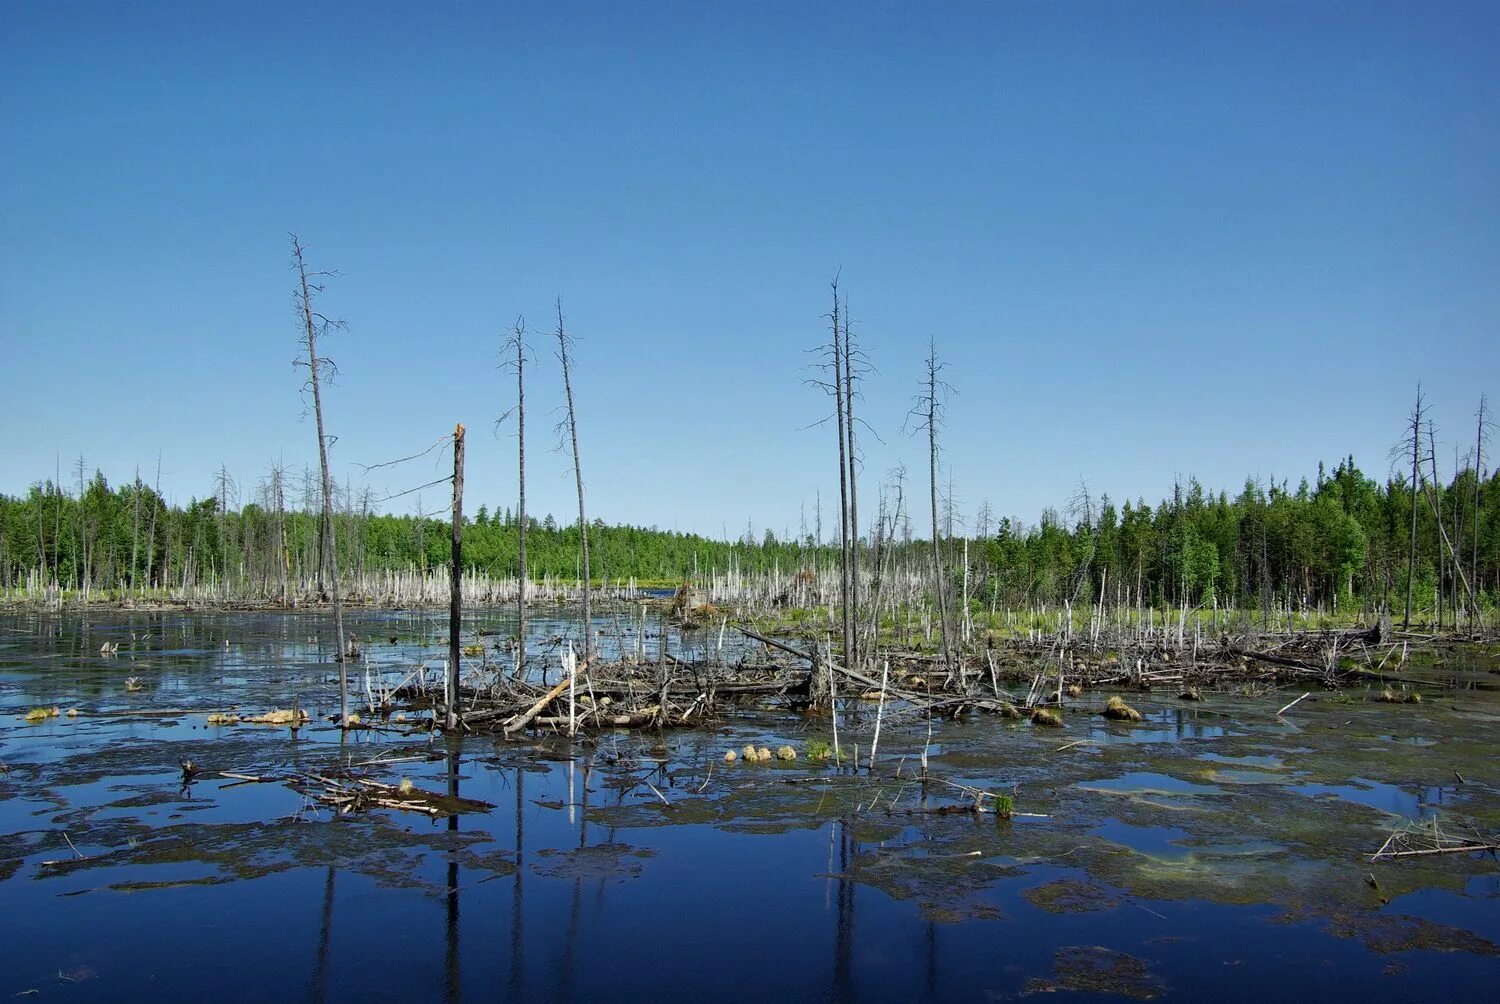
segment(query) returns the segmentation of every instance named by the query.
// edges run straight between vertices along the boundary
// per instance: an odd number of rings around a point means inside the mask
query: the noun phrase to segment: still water
[[[1147,721],[1121,726],[1090,713],[1105,695],[1086,695],[1055,731],[988,717],[940,723],[897,712],[884,723],[875,771],[838,771],[806,761],[725,764],[725,750],[831,740],[830,721],[780,710],[726,709],[718,725],[690,732],[445,741],[399,727],[342,737],[319,720],[337,709],[327,618],[321,614],[97,613],[0,618],[0,936],[6,950],[0,993],[36,999],[440,999],[993,1000],[1033,996],[1254,1000],[1311,996],[1487,999],[1500,972],[1500,871],[1493,856],[1466,854],[1369,862],[1393,828],[1434,823],[1457,832],[1500,832],[1494,735],[1500,704],[1486,685],[1443,690],[1418,707],[1374,704],[1357,691],[1338,701],[1308,699],[1283,721],[1271,713],[1288,699],[1212,694],[1204,705],[1182,706],[1168,694],[1129,695]],[[337,815],[279,783],[237,784],[216,772],[265,776],[353,765],[376,779],[483,800],[494,808],[440,821],[386,810]],[[397,680],[443,652],[446,615],[404,612],[351,616],[375,679]],[[667,637],[672,654],[734,662],[765,657],[709,630]],[[212,711],[258,712],[296,704],[313,714],[308,727],[208,726]],[[929,812],[969,801],[960,786],[1013,796],[1017,818]],[[563,612],[532,623],[537,658],[551,663],[578,626]],[[466,637],[481,630],[497,669],[514,620],[496,610],[466,620]],[[631,608],[597,618],[606,650],[633,651],[639,623]],[[869,750],[873,709],[840,718],[840,742]],[[661,626],[650,621],[642,648],[657,653]],[[1439,674],[1484,682],[1485,666]],[[38,705],[63,712],[34,724],[24,716]],[[915,777],[924,747],[934,783]],[[182,760],[203,772],[184,787]]]

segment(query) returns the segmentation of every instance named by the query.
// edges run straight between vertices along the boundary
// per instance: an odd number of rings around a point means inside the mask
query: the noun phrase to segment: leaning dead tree
[[[518,575],[517,598],[518,635],[515,662],[515,674],[518,680],[523,677],[526,658],[526,596],[528,581],[528,569],[526,553],[527,528],[526,507],[525,412],[524,403],[524,367],[527,349],[525,339],[526,329],[524,316],[518,316],[513,326],[511,335],[503,345],[507,353],[513,352],[514,356],[501,365],[506,368],[513,367],[516,375],[517,391],[517,405],[500,417],[501,422],[513,412],[517,418],[518,470]]]
[[[590,660],[592,645],[591,598],[591,575],[589,553],[588,526],[585,513],[585,498],[576,422],[576,413],[570,375],[572,338],[565,333],[563,309],[560,298],[556,301],[557,323],[558,355],[562,365],[567,411],[563,428],[571,440],[578,504],[582,565],[582,597],[583,659],[586,665]]]
[[[938,362],[935,351],[935,343],[930,339],[921,390],[914,402],[909,418],[916,420],[911,432],[926,430],[928,436],[933,569],[943,658],[950,685],[958,685],[949,631],[948,605],[946,598],[947,587],[942,556],[937,484],[938,434],[944,411],[942,398],[954,389],[939,377],[945,364]]]
[[[325,372],[330,379],[338,372],[331,360],[318,355],[317,342],[319,335],[344,326],[339,322],[334,322],[314,309],[314,298],[323,291],[324,286],[309,279],[330,276],[330,272],[309,273],[305,261],[305,248],[294,233],[291,237],[295,266],[298,272],[299,285],[294,295],[303,328],[303,344],[307,353],[307,361],[295,360],[293,365],[307,365],[309,372],[308,384],[311,388],[317,433],[322,485],[321,529],[322,549],[322,565],[328,569],[331,601],[334,617],[339,673],[340,725],[346,728],[349,720],[347,658],[332,507],[332,487],[321,397],[321,378]]]

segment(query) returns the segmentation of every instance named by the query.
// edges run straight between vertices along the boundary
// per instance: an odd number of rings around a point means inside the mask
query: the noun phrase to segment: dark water
[[[1147,722],[1118,726],[1089,713],[1106,695],[1087,695],[1055,731],[983,717],[933,726],[928,786],[913,778],[928,733],[925,719],[897,713],[883,723],[877,771],[853,774],[807,763],[724,764],[724,750],[832,739],[828,721],[779,711],[730,711],[717,728],[662,735],[617,732],[578,744],[557,736],[447,743],[417,734],[357,734],[345,743],[316,719],[337,709],[323,616],[307,614],[119,614],[0,620],[0,937],[6,963],[0,993],[38,999],[362,999],[420,998],[979,1000],[1030,996],[1267,1000],[1310,996],[1489,999],[1500,967],[1500,871],[1493,856],[1466,854],[1369,862],[1394,827],[1436,824],[1451,832],[1500,832],[1500,791],[1493,739],[1500,712],[1484,666],[1440,667],[1437,677],[1470,684],[1429,693],[1421,706],[1307,699],[1283,721],[1271,714],[1291,697],[1211,694],[1205,705],[1182,705],[1169,695],[1129,695]],[[484,800],[495,808],[446,821],[386,811],[335,816],[280,783],[234,785],[209,773],[315,771],[353,763],[378,779]],[[377,674],[396,681],[427,657],[441,660],[445,616],[389,613],[353,619]],[[291,707],[295,701],[315,716],[297,735],[275,726],[208,727],[207,712]],[[1014,795],[1018,818],[908,812],[969,802],[956,784]],[[606,645],[633,648],[633,613],[601,617]],[[840,743],[869,751],[873,720],[840,720]],[[669,639],[671,651],[702,655],[718,647],[717,631]],[[513,627],[499,611],[474,618],[490,646]],[[558,615],[533,624],[539,649],[573,628]],[[81,710],[28,725],[31,706]],[[187,758],[206,773],[183,789],[179,763]],[[104,640],[121,642],[117,657],[99,656]]]

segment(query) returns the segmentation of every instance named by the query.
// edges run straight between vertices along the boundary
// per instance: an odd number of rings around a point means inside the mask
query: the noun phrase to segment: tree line
[[[1443,486],[1420,477],[1416,494],[1403,472],[1378,483],[1347,458],[1309,482],[1246,482],[1238,493],[1208,492],[1195,480],[1177,484],[1155,506],[1138,499],[1121,505],[1082,489],[1062,512],[1048,509],[1035,524],[993,517],[987,504],[967,529],[947,510],[941,534],[945,575],[956,588],[965,575],[972,605],[1013,609],[1046,604],[1274,607],[1402,611],[1415,515],[1416,545],[1411,577],[1415,608],[1428,616],[1468,609],[1466,580],[1487,605],[1500,596],[1500,472],[1483,478],[1469,465]],[[212,494],[175,506],[139,477],[113,487],[98,470],[85,480],[80,459],[72,487],[45,478],[19,496],[0,494],[0,588],[50,584],[77,591],[167,589],[210,584],[272,596],[288,582],[321,582],[325,571],[320,474],[273,469],[239,501],[240,487],[225,470],[216,477]],[[733,568],[750,575],[838,566],[841,547],[808,534],[781,539],[771,531],[727,540],[594,519],[589,526],[593,579],[671,582]],[[375,513],[368,495],[334,483],[330,503],[339,566],[352,578],[385,570],[445,568],[450,560],[450,522],[421,516]],[[518,518],[511,509],[482,506],[464,524],[464,567],[510,577],[518,566]],[[527,564],[533,581],[582,577],[579,526],[527,517]],[[910,514],[898,510],[885,532],[894,567],[932,568],[931,536],[915,539]]]

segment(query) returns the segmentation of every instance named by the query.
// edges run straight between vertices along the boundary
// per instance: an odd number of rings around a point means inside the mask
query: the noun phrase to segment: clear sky
[[[569,460],[550,451],[561,377],[545,335],[559,294],[577,341],[576,395],[591,517],[709,533],[795,529],[821,490],[826,524],[837,489],[833,430],[810,428],[832,405],[805,385],[809,349],[827,338],[828,281],[839,271],[874,372],[857,407],[883,441],[865,433],[865,513],[873,514],[874,483],[900,461],[922,476],[924,447],[900,431],[931,335],[955,387],[944,444],[959,502],[1032,521],[1086,478],[1096,491],[1157,501],[1178,474],[1233,491],[1250,475],[1297,478],[1348,453],[1382,477],[1419,378],[1432,398],[1444,468],[1470,441],[1480,392],[1500,399],[1500,3],[543,3],[6,3],[0,17],[0,491],[15,493],[81,455],[115,482],[141,471],[178,501],[207,494],[222,462],[249,492],[271,463],[316,464],[315,434],[301,404],[287,232],[300,233],[316,266],[339,269],[321,304],[350,327],[327,346],[343,370],[326,403],[339,475],[424,447],[462,420],[470,427],[467,510],[512,504],[515,443],[492,423],[514,401],[511,378],[496,369],[500,338],[518,313],[533,327],[530,509],[565,519],[573,503]],[[398,491],[442,475],[431,459],[368,479],[377,494]]]

